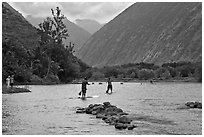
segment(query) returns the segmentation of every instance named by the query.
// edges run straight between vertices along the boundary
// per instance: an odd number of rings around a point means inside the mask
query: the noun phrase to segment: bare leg
[[[112,86],[110,86],[111,94],[112,92]]]
[[[108,93],[109,89],[109,88],[108,86],[106,93]]]

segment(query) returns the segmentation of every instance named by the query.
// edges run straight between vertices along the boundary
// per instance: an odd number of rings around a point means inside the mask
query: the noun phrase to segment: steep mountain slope
[[[86,42],[91,35],[90,33],[83,29],[79,27],[75,24],[70,21],[66,18],[64,21],[65,24],[67,28],[69,33],[69,37],[65,40],[64,39],[64,43],[67,45],[70,45],[70,41],[72,43],[74,43],[74,48],[76,52],[80,49],[82,45]],[[28,15],[26,18],[33,26],[38,27],[38,24],[42,22],[43,22],[44,18],[40,17],[33,17],[32,15]]]
[[[89,32],[91,34],[93,34],[100,29],[103,25],[98,22],[94,20],[86,19],[77,19],[75,20],[77,25]]]
[[[194,62],[201,61],[202,57],[202,3],[166,3],[168,2],[160,3],[151,3],[136,3],[131,6],[108,23],[91,37],[80,50],[76,55],[88,64],[94,66],[101,67],[107,65],[111,66],[114,65],[118,65],[130,63],[145,62],[159,64],[166,62],[173,61],[190,61]]]
[[[74,48],[76,52],[80,49],[83,45],[91,36],[91,34],[78,26],[67,19],[66,18],[64,22],[68,29],[68,30],[70,37],[64,41],[67,43],[69,43],[71,40],[72,44],[73,42],[75,47]]]
[[[9,5],[8,3],[4,2],[2,4],[2,42],[5,42],[5,40],[11,40],[17,45],[22,46],[28,49],[35,47],[38,43],[39,36],[37,35],[37,31],[23,16]]]

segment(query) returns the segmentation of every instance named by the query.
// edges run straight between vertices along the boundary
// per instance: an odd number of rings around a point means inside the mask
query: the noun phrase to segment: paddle
[[[81,96],[81,90],[78,95]]]

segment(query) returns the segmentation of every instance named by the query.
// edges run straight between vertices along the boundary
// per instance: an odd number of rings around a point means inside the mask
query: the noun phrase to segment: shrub
[[[169,72],[171,77],[176,77],[177,75],[176,69],[172,67],[168,66],[169,67],[165,67],[167,68]]]
[[[145,79],[145,80],[149,79],[154,78],[154,74],[152,70],[146,69],[143,69],[139,70],[138,74],[138,78],[141,79]]]
[[[202,66],[200,65],[201,66],[197,66],[197,69],[196,67],[195,71],[194,78],[195,76],[198,82],[202,82]]]
[[[159,78],[166,79],[171,77],[171,75],[168,69],[167,69],[163,67],[162,67],[160,68],[159,68],[154,71],[156,78]]]
[[[50,74],[43,80],[46,82],[59,82],[59,79],[57,75]]]
[[[19,67],[15,69],[17,70],[14,71],[14,79],[15,81],[20,83],[23,82],[29,82],[31,78],[32,74],[30,71],[22,67],[21,68]]]
[[[43,81],[41,77],[40,79],[40,77],[36,75],[32,75],[31,78],[31,82],[34,83],[42,83]]]
[[[92,78],[96,79],[103,78],[106,76],[102,73],[98,71],[92,73]]]
[[[109,67],[107,68],[106,68],[104,73],[105,75],[105,77],[113,77],[117,78],[118,74],[120,73],[118,69]]]

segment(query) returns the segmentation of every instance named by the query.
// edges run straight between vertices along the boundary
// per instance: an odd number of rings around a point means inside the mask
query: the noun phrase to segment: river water
[[[192,83],[157,83],[153,84],[147,83],[139,84],[141,83],[126,83],[122,84],[115,82],[113,84],[113,94],[109,95],[105,94],[107,83],[100,84],[96,82],[88,86],[87,96],[92,96],[95,98],[89,98],[85,100],[81,100],[77,98],[79,92],[81,88],[81,85],[75,84],[42,86],[35,85],[30,87],[32,91],[31,93],[6,94],[2,94],[2,134],[19,135],[46,135],[50,134],[55,135],[63,135],[67,134],[72,135],[82,135],[86,134],[101,135],[153,135],[157,134],[164,135],[177,135],[179,134],[184,135],[189,134],[198,135],[202,134],[202,109],[181,109],[187,101],[202,101],[202,84]],[[102,103],[108,101],[112,104],[122,109],[129,114],[133,119],[133,123],[138,126],[133,130],[118,130],[114,128],[114,126],[106,124],[103,120],[94,118],[96,116],[85,114],[79,114],[75,113],[76,107],[86,107],[92,103]]]

